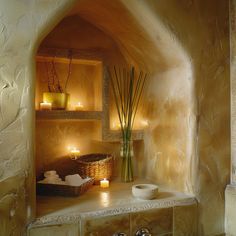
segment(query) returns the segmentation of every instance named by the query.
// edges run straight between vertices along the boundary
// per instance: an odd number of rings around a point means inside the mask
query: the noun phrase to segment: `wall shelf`
[[[68,57],[69,53],[72,53],[73,57],[72,62],[76,66],[82,65],[93,66],[97,66],[101,68],[102,79],[101,77],[99,86],[98,84],[93,95],[95,98],[99,98],[94,107],[88,107],[89,111],[75,111],[49,110],[51,111],[36,110],[36,119],[39,120],[100,120],[101,122],[102,135],[101,137],[102,141],[112,142],[121,141],[121,132],[118,130],[111,130],[110,127],[110,113],[109,115],[110,103],[109,78],[107,68],[104,66],[102,66],[102,61],[96,58],[90,57],[90,55],[86,55],[81,52],[76,50],[49,48],[45,48],[40,50],[40,51],[36,57],[37,62],[43,64],[43,62],[49,62],[53,61],[59,64],[68,64],[70,60]],[[133,130],[133,140],[142,140],[144,132],[143,130]],[[93,83],[82,87],[90,86],[94,86]],[[73,84],[72,88],[75,89],[76,85],[77,84]],[[90,96],[86,98],[89,100],[92,97]],[[43,89],[47,91],[47,86]],[[101,100],[101,105],[96,105],[100,102]],[[95,78],[94,82],[95,84],[97,80]],[[44,91],[41,87],[41,93]],[[40,101],[38,98],[38,102]]]
[[[74,120],[72,119],[90,120],[101,120],[103,115],[103,112],[101,111],[74,111],[56,110],[37,110],[36,113],[36,119],[39,120],[54,120],[67,119]]]

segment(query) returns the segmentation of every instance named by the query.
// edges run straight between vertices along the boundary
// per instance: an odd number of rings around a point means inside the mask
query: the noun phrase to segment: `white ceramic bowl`
[[[156,196],[158,192],[158,186],[153,184],[137,184],[132,186],[132,193],[134,197],[141,199],[147,200],[154,199]]]

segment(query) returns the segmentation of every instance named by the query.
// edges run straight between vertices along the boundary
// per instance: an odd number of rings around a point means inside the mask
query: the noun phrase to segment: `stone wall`
[[[66,1],[61,0],[51,1],[0,1],[0,65],[0,158],[0,213],[1,217],[0,222],[0,234],[5,236],[12,235],[20,236],[24,234],[26,224],[34,218],[35,210],[35,183],[34,156],[34,108],[34,52],[38,43],[55,25],[67,11],[74,1],[70,0]]]
[[[230,146],[229,65],[229,48],[228,1],[216,0],[213,5],[211,0],[184,0],[156,1],[152,0],[140,1],[133,0],[127,1],[88,0],[79,1],[74,11],[114,39],[127,61],[150,71],[152,76],[146,89],[147,105],[147,116],[151,122],[144,141],[147,148],[144,157],[139,163],[140,171],[147,162],[146,169],[143,174],[159,183],[171,188],[196,194],[200,204],[199,235],[211,235],[224,233],[224,190],[229,177]],[[1,96],[0,117],[0,179],[1,185],[0,212],[5,217],[0,226],[5,235],[20,235],[23,230],[23,225],[34,216],[34,190],[33,131],[34,121],[33,117],[34,83],[34,53],[40,41],[55,25],[75,1],[70,0],[40,1],[2,1],[0,3],[0,55],[0,92]]]

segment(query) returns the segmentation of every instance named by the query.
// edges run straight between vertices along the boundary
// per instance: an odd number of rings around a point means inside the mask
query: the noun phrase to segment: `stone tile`
[[[162,209],[158,209],[133,213],[131,215],[131,235],[134,235],[137,230],[143,227],[145,227],[149,229],[152,235],[161,235],[172,232],[173,211],[173,208],[164,208]]]
[[[173,235],[176,236],[187,236],[185,235],[192,236],[197,236],[197,218],[198,220],[197,204],[192,204],[194,205],[182,206],[178,206],[174,207],[174,211],[173,228]]]
[[[19,176],[14,176],[7,179],[3,181],[0,181],[0,236],[17,235],[25,235],[25,227],[21,227],[26,225],[26,211],[25,213],[26,205],[26,199],[24,187],[25,187],[25,180],[24,175],[17,175]]]
[[[28,236],[53,236],[51,235],[60,236],[80,236],[79,231],[79,225],[77,224],[71,224],[67,225],[65,224],[63,225],[46,226],[42,227],[32,228],[28,230]]]
[[[236,187],[232,185],[228,185],[225,192],[225,231],[227,236],[235,236],[236,234],[236,223],[235,225],[236,213],[235,209],[236,207]]]
[[[81,220],[81,235],[86,236],[111,236],[117,232],[121,232],[125,233],[129,236],[130,234],[130,218],[129,214],[122,214],[120,215],[103,217],[86,219]]]

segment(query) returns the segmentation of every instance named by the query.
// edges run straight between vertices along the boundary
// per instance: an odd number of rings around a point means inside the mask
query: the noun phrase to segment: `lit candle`
[[[109,186],[109,180],[105,179],[104,179],[100,181],[100,187],[103,188],[108,188]]]
[[[149,125],[149,121],[147,120],[141,120],[141,125],[144,127],[148,127]]]
[[[78,102],[75,106],[75,110],[78,111],[84,110],[83,109],[84,107],[82,103],[80,102]]]
[[[51,110],[52,108],[52,103],[47,102],[44,102],[40,103],[40,109],[43,110]]]
[[[75,160],[79,157],[80,153],[80,150],[74,147],[74,149],[73,147],[70,151],[71,155],[71,159],[74,160]]]

